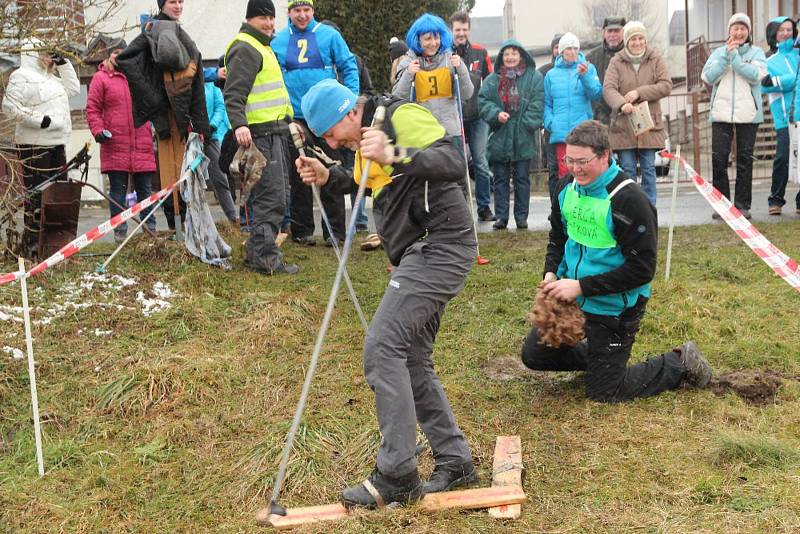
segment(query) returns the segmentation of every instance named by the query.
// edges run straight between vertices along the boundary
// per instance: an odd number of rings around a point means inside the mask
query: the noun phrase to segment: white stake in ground
[[[675,219],[675,211],[677,199],[677,190],[678,178],[681,170],[680,159],[681,148],[679,144],[676,153],[676,158],[673,162],[674,165],[672,171],[673,176],[672,187],[669,230],[665,273],[665,281],[669,282],[671,267],[671,261],[673,238]]]
[[[44,465],[42,447],[41,430],[34,362],[30,315],[28,299],[27,285],[26,281],[24,259],[19,257],[20,282],[23,304],[23,310],[25,330],[27,351],[29,378],[31,393],[37,462],[39,475],[44,477]]]

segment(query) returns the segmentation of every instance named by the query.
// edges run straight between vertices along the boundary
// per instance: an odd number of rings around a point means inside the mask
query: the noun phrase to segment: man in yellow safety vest
[[[279,64],[270,46],[274,30],[275,9],[272,0],[248,0],[246,18],[238,34],[228,46],[225,57],[227,75],[224,94],[226,108],[237,143],[244,148],[253,145],[263,154],[267,161],[260,180],[252,189],[252,210],[251,233],[246,245],[246,263],[248,267],[264,274],[282,273],[295,274],[299,269],[297,265],[285,263],[275,242],[286,207],[286,187],[288,142],[289,134],[288,123],[293,115],[290,99],[283,80]]]

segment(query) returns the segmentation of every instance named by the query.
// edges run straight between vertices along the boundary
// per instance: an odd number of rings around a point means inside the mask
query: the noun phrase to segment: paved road
[[[677,226],[688,226],[712,223],[717,224],[725,224],[719,221],[712,221],[711,217],[712,209],[691,184],[683,183],[679,185],[675,214]],[[789,202],[784,208],[784,215],[777,217],[768,215],[767,199],[771,182],[767,180],[761,180],[753,183],[753,207],[751,211],[756,225],[784,220],[800,220],[800,215],[795,214],[793,201],[797,186],[790,183],[788,196]],[[540,193],[532,195],[528,220],[529,230],[549,230],[548,216],[550,203],[548,197]],[[83,233],[108,219],[108,210],[104,207],[92,205],[82,207],[79,233]],[[658,213],[660,226],[668,226],[670,218],[671,184],[659,184],[658,189]],[[212,212],[217,220],[225,219],[219,207],[214,201],[211,206]],[[157,216],[158,230],[167,229],[163,213],[159,212]],[[479,223],[479,232],[493,232],[492,224],[488,222]],[[112,236],[106,236],[102,242],[113,242]],[[317,234],[321,236],[321,227],[318,220]],[[515,231],[512,220],[508,231]],[[371,226],[372,224],[371,210],[368,209]],[[209,193],[208,198],[213,198]]]

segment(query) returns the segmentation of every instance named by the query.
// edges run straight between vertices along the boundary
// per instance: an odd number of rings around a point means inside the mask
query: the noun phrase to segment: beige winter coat
[[[605,76],[603,87],[603,96],[611,109],[610,138],[612,149],[621,150],[639,148],[660,149],[665,147],[665,136],[663,120],[660,105],[660,99],[668,96],[672,88],[672,82],[666,64],[658,52],[648,48],[637,72],[624,51],[617,53],[611,61]],[[648,100],[654,128],[638,137],[634,135],[628,116],[619,110],[626,103],[624,95],[633,90],[637,90],[639,94],[639,102]]]

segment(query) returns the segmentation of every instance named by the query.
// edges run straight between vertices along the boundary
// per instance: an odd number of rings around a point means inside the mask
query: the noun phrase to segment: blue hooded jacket
[[[544,88],[544,128],[550,132],[550,144],[563,143],[571,130],[580,123],[593,118],[592,102],[601,98],[603,88],[594,65],[588,62],[588,70],[582,77],[577,73],[577,66],[581,63],[587,63],[584,54],[579,52],[577,62],[568,63],[561,54],[555,61],[554,67],[545,75]]]
[[[212,139],[217,141],[221,145],[225,135],[230,128],[229,121],[226,110],[222,91],[212,82],[206,82],[204,86],[207,111],[210,126],[215,130],[212,135]]]
[[[790,108],[791,110],[792,97],[797,79],[797,71],[800,60],[800,54],[794,46],[794,38],[790,38],[779,43],[775,42],[775,53],[768,58],[767,63],[768,74],[773,84],[768,87],[762,85],[761,89],[763,93],[768,95],[775,130],[783,129],[788,127]],[[778,17],[770,21],[769,27],[774,27],[775,31],[784,21],[792,21],[787,17]],[[799,113],[795,111],[795,118]],[[794,32],[795,36],[797,32],[795,28]]]
[[[301,101],[306,92],[318,82],[327,79],[337,79],[337,70],[344,85],[355,94],[359,94],[359,79],[357,63],[342,35],[330,26],[322,24],[313,19],[303,32],[296,28],[290,21],[287,27],[278,33],[270,43],[282,69],[284,81],[290,96],[295,118],[302,118]]]

